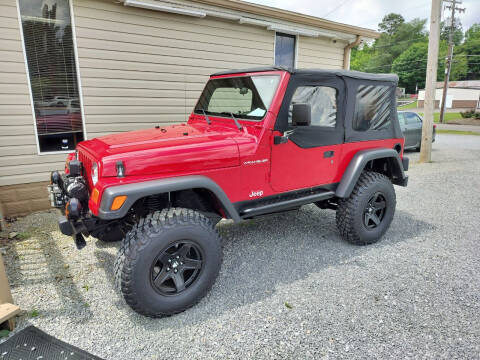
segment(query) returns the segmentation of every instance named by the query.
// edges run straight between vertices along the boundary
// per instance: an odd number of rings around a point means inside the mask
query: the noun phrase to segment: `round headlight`
[[[92,166],[91,173],[91,177],[93,185],[95,186],[98,181],[98,167],[97,163],[94,162]]]

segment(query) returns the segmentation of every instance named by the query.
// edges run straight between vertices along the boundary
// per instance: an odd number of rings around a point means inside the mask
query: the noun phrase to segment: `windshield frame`
[[[230,74],[214,76],[210,77],[204,87],[195,105],[193,110],[193,114],[198,115],[204,116],[203,111],[196,108],[198,107],[203,94],[207,86],[210,81],[219,79],[240,78],[249,78],[267,76],[274,76],[278,77],[278,82],[275,90],[273,93],[272,99],[269,106],[265,110],[265,114],[261,117],[256,117],[250,116],[246,117],[245,114],[232,113],[238,120],[254,122],[260,122],[264,120],[268,113],[274,102],[282,82],[282,71],[269,71],[267,72]],[[219,112],[213,112],[203,109],[208,116],[211,117],[233,119],[229,111],[228,115],[227,112],[217,113]],[[255,90],[258,94],[258,90],[252,79],[252,82],[255,87]]]

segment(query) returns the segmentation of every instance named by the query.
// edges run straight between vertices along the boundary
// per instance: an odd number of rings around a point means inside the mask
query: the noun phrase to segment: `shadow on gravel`
[[[194,325],[212,318],[216,318],[232,309],[268,299],[275,291],[277,287],[303,279],[328,267],[340,265],[361,254],[386,246],[392,246],[427,232],[435,231],[435,227],[415,218],[405,211],[397,211],[393,223],[384,238],[379,243],[368,246],[355,246],[342,240],[337,231],[335,223],[335,212],[318,209],[312,205],[295,212],[285,213],[248,221],[238,224],[228,223],[220,224],[217,228],[223,240],[224,260],[220,274],[210,293],[198,304],[185,312],[168,318],[149,320],[129,310],[129,316],[132,322],[150,329],[155,329]],[[95,254],[111,282],[111,286],[114,287],[113,271],[114,255],[98,249]],[[119,294],[118,299],[112,299],[116,306],[127,306]]]
[[[36,284],[53,285],[63,306],[71,310],[72,308],[77,309],[82,315],[81,322],[85,321],[93,316],[92,312],[85,306],[86,300],[78,290],[77,285],[74,281],[73,276],[56,240],[49,234],[43,233],[34,240],[27,240],[9,248],[10,260],[10,271],[15,273],[9,273],[9,278],[14,279],[15,287],[28,286]],[[55,318],[57,314],[63,312],[58,309],[42,309],[42,316],[48,316]]]

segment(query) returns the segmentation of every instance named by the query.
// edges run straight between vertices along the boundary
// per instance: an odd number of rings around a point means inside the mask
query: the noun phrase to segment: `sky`
[[[323,18],[334,21],[368,28],[378,30],[378,24],[385,15],[392,12],[401,14],[407,21],[417,18],[429,18],[431,7],[431,0],[321,0],[248,0],[249,2],[276,7]],[[480,0],[463,0],[462,4],[457,6],[467,9],[464,13],[459,14],[464,30],[468,29],[473,23],[480,23]],[[444,10],[443,19],[449,12],[448,10]]]

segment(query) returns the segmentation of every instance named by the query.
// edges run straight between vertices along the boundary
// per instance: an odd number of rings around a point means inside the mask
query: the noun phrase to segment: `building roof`
[[[389,81],[398,82],[398,76],[395,74],[383,74],[385,73],[378,74],[368,73],[356,71],[335,69],[293,69],[281,66],[270,66],[268,67],[260,67],[243,69],[239,69],[223,71],[212,74],[212,76],[226,75],[231,74],[247,73],[271,71],[287,71],[292,74],[311,75],[314,77],[317,75],[332,74],[342,77],[346,77],[365,80],[384,81]]]
[[[177,10],[181,10],[183,14],[202,17],[209,16],[223,18],[247,24],[261,26],[265,25],[261,18],[266,18],[276,20],[282,23],[291,23],[324,30],[336,33],[343,33],[352,36],[358,35],[365,38],[373,39],[377,38],[381,35],[374,30],[345,24],[328,20],[313,16],[263,5],[255,4],[240,0],[120,0],[126,5],[136,6],[150,8],[148,5],[157,4],[159,8],[155,10],[162,11],[160,7],[163,7],[163,11]],[[317,35],[314,30],[305,29],[307,36],[326,36],[321,33]],[[199,9],[201,13],[202,8],[206,10],[203,14],[195,13]],[[274,24],[268,30],[277,30]],[[281,28],[277,31],[283,32]],[[299,35],[304,35],[300,31]],[[292,30],[301,30],[292,28]],[[148,6],[141,6],[143,4]]]
[[[448,86],[450,88],[455,88],[472,89],[476,89],[476,90],[480,89],[480,80],[469,80],[465,81],[449,81]],[[443,81],[441,82],[437,82],[436,84],[436,88],[439,89],[443,89],[444,82]]]
[[[193,0],[197,2],[226,8],[235,10],[248,12],[254,14],[264,15],[283,20],[290,21],[301,24],[318,27],[329,30],[344,32],[369,38],[377,38],[381,35],[373,30],[332,21],[313,16],[263,5],[255,4],[239,0]]]

